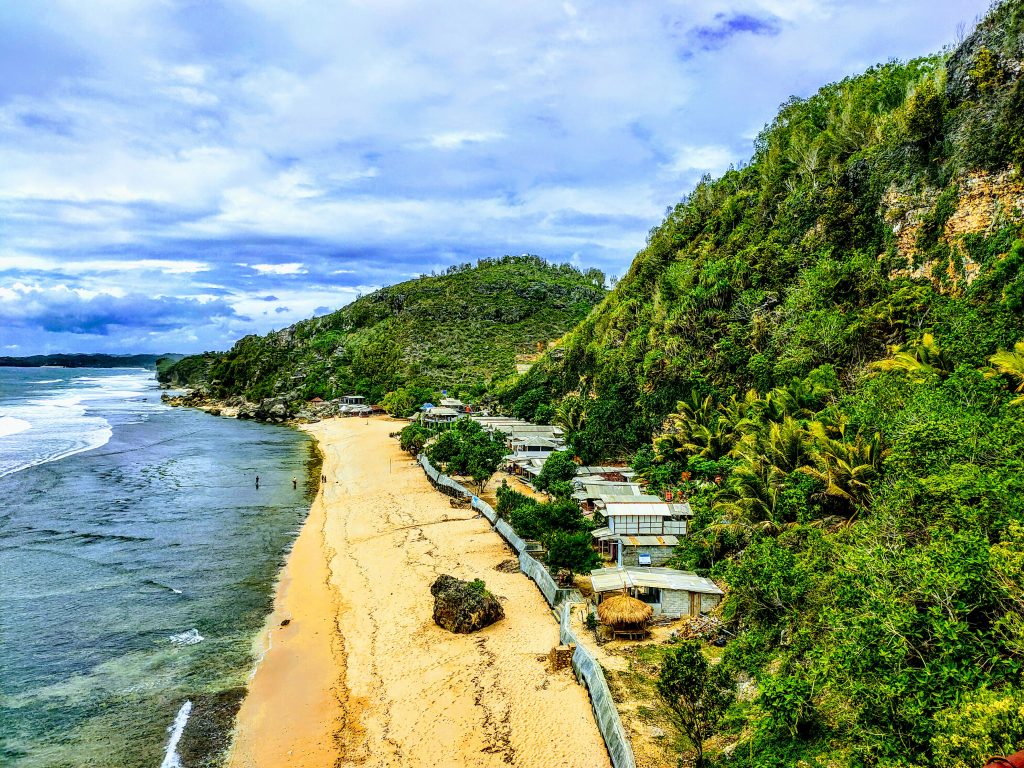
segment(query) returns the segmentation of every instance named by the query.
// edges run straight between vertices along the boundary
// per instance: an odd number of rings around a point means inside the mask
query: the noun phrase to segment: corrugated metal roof
[[[604,514],[606,517],[619,516],[648,516],[671,517],[674,513],[669,504],[664,502],[652,501],[637,502],[629,501],[606,502]]]
[[[635,546],[668,546],[675,547],[678,543],[678,538],[673,535],[630,535],[622,534],[614,537],[624,544]]]
[[[591,570],[592,583],[595,592],[605,592],[621,590],[626,587],[645,587],[711,594],[723,595],[722,590],[710,580],[692,573],[669,568],[657,567],[621,567]]]
[[[635,506],[641,504],[655,504],[660,505],[665,504],[657,496],[651,495],[629,494],[620,494],[601,492],[598,497],[607,504],[617,505],[618,504]]]
[[[459,412],[451,408],[443,407],[432,407],[434,408],[429,408],[425,411],[428,416],[436,417],[443,416],[460,416]]]
[[[509,441],[515,446],[520,446],[525,445],[557,448],[562,444],[560,440],[540,435],[523,435],[525,436],[514,437]]]

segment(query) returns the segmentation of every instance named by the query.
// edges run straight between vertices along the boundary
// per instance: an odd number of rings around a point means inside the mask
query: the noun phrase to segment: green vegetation
[[[546,564],[552,572],[562,569],[575,573],[583,573],[599,565],[599,558],[592,549],[590,532],[593,526],[582,514],[577,504],[570,499],[565,498],[542,502],[512,489],[504,483],[498,488],[496,512],[507,521],[521,538],[541,541],[548,551]]]
[[[400,448],[414,456],[418,456],[423,450],[427,442],[436,434],[436,431],[417,422],[413,422],[401,430],[400,435]]]
[[[420,406],[436,398],[436,392],[424,387],[401,387],[396,390],[387,393],[379,403],[389,415],[401,418],[407,418],[413,415]]]
[[[704,768],[703,742],[711,735],[735,696],[735,684],[722,664],[710,665],[697,640],[687,640],[677,645],[664,659],[656,686],[657,692],[668,705],[681,732],[687,736],[695,751],[695,768]]]
[[[583,531],[574,533],[560,530],[556,530],[547,534],[543,539],[547,550],[546,559],[546,565],[553,574],[560,570],[565,570],[572,574],[587,573],[601,564],[601,560],[593,548],[593,540],[589,531]]]
[[[18,357],[0,356],[0,367],[25,367],[58,366],[70,368],[103,368],[136,367],[155,369],[160,373],[185,356],[176,354],[157,355],[149,354],[138,354],[120,355],[76,353],[72,354],[58,354]]]
[[[552,486],[556,486],[555,491],[559,483],[569,483],[575,476],[578,466],[573,460],[572,452],[566,451],[556,451],[549,456],[533,484],[536,489],[542,491],[553,491]],[[571,495],[572,490],[569,486],[568,494],[560,494],[563,496]],[[560,496],[556,492],[552,495]]]
[[[353,393],[364,395],[372,402],[381,402],[388,393],[412,390],[415,401],[417,388],[431,391],[446,388],[459,395],[477,397],[492,379],[512,375],[516,354],[533,353],[577,324],[604,295],[604,275],[593,269],[585,274],[571,266],[549,264],[536,256],[509,256],[450,268],[445,274],[428,276],[378,290],[329,315],[314,318],[265,336],[245,336],[226,354],[208,353],[183,359],[161,379],[181,386],[206,387],[216,396],[243,395],[254,401],[281,395],[298,401],[318,396],[327,399]],[[390,401],[394,410],[408,413],[404,396],[396,395]]]
[[[431,463],[449,475],[457,475],[472,478],[481,491],[500,464],[506,450],[504,436],[501,432],[490,433],[484,430],[478,423],[467,418],[456,421],[450,428],[443,430],[427,448],[426,453]]]
[[[1024,1],[1001,2],[956,51],[906,63],[892,62],[787,103],[759,137],[752,163],[702,183],[655,228],[625,277],[594,312],[524,376],[501,383],[495,393],[506,410],[523,415],[545,413],[569,432],[571,450],[586,463],[628,456],[652,490],[683,493],[695,511],[690,535],[678,548],[673,565],[713,576],[728,588],[721,612],[731,634],[719,668],[745,683],[743,691],[705,731],[708,763],[735,766],[967,766],[1024,744],[1024,409],[1024,214],[1001,202],[992,209],[971,190],[1024,172]],[[983,224],[958,234],[950,226],[972,214]]]

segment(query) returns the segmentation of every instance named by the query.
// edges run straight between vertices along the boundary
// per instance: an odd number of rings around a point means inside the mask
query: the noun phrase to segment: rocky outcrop
[[[504,617],[504,611],[498,599],[485,589],[484,581],[478,580],[468,582],[460,580],[448,575],[440,575],[431,587],[431,592],[435,600],[433,615],[435,623],[453,633],[468,633],[476,631],[492,624]]]
[[[892,271],[891,276],[931,279],[939,291],[957,290],[960,286],[969,285],[979,276],[980,268],[963,245],[964,238],[969,235],[989,233],[1006,224],[1024,221],[1024,182],[1016,170],[1011,169],[995,174],[978,171],[956,180],[956,204],[942,224],[940,238],[949,248],[949,258],[928,261],[918,248],[919,234],[926,221],[933,215],[940,197],[940,190],[929,187],[919,192],[890,188],[883,197],[882,206],[884,219],[893,232],[897,254],[906,266]]]

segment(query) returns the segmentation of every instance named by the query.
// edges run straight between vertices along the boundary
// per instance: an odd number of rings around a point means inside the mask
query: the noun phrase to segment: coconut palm
[[[999,373],[1007,376],[1015,381],[1017,385],[1013,392],[1024,393],[1024,340],[1016,343],[1012,351],[1000,350],[990,357],[989,361]],[[1024,394],[1011,400],[1011,405],[1024,405]]]
[[[942,376],[951,370],[950,362],[941,349],[937,341],[931,333],[925,333],[918,342],[912,345],[897,345],[890,349],[891,357],[870,363],[868,367],[881,371],[896,371],[905,373],[915,380],[920,380],[932,375]]]
[[[584,398],[577,395],[567,395],[557,406],[553,420],[555,424],[561,427],[571,434],[579,431],[584,428],[587,416]]]
[[[820,481],[825,487],[821,495],[845,500],[853,510],[848,522],[853,521],[860,509],[869,504],[872,498],[871,482],[877,477],[882,461],[889,452],[883,448],[880,432],[868,437],[858,434],[853,441],[827,437],[825,426],[818,421],[809,426],[808,431],[813,437],[817,448],[810,451],[814,466],[803,466],[799,470]]]

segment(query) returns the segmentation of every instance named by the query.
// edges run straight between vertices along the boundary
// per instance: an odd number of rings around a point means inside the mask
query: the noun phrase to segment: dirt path
[[[313,507],[283,575],[269,634],[271,645],[255,675],[240,713],[231,766],[581,766],[609,766],[585,693],[568,672],[549,674],[541,658],[558,642],[557,627],[543,598],[525,575],[496,572],[493,568],[511,553],[483,519],[466,510],[450,508],[447,498],[433,491],[420,471],[387,435],[396,425],[386,420],[337,419],[309,426],[324,452],[327,483]],[[483,577],[492,591],[505,598],[506,619],[474,635],[452,635],[432,624],[429,586],[440,572],[463,578]]]

